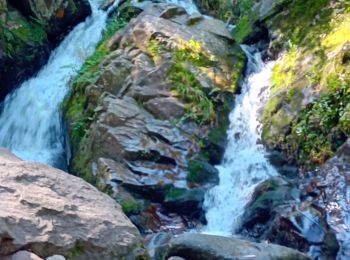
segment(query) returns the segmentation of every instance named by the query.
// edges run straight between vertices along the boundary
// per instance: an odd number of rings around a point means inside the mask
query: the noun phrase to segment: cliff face
[[[89,2],[82,0],[39,1],[27,0],[19,1],[9,0],[1,0],[0,5],[0,74],[1,81],[0,96],[1,101],[15,86],[35,73],[39,67],[43,65],[47,60],[50,49],[56,45],[70,28],[84,19],[90,12]]]

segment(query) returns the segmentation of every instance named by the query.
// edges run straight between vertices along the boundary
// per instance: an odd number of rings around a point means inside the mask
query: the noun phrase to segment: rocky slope
[[[62,38],[68,30],[88,16],[90,12],[89,4],[87,0],[62,0],[56,1],[10,0],[0,0],[0,76],[1,80],[0,97],[1,101],[15,86],[35,73],[47,60],[49,52]]]
[[[125,14],[138,9],[144,11],[134,19],[123,29],[101,43],[95,55],[88,61],[78,77],[73,83],[73,93],[66,105],[66,115],[70,131],[73,156],[71,162],[71,169],[73,173],[93,182],[102,188],[107,184],[115,185],[114,194],[129,215],[139,215],[131,217],[144,232],[159,230],[162,225],[159,214],[159,202],[171,213],[175,212],[190,219],[200,218],[204,189],[195,187],[213,181],[217,181],[217,171],[211,164],[219,162],[224,148],[227,123],[227,114],[244,65],[244,56],[221,21],[213,19],[207,19],[200,15],[189,15],[184,8],[163,4],[151,5],[146,3],[136,8],[127,7],[118,18],[112,18],[111,23],[121,22]]]
[[[31,162],[26,162],[21,160],[5,150],[0,150],[0,191],[1,195],[0,208],[0,258],[21,250],[28,250],[43,258],[58,254],[71,259],[112,259],[116,257],[120,259],[130,253],[140,242],[139,232],[123,213],[121,208],[112,198],[100,192],[94,187],[88,184],[81,179],[68,174],[64,172],[42,164]]]

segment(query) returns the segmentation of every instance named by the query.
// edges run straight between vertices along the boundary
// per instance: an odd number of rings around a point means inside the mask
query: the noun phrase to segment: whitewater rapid
[[[65,131],[61,111],[61,105],[69,90],[69,81],[76,75],[83,64],[86,58],[94,52],[96,46],[101,39],[103,31],[105,27],[108,13],[98,8],[100,1],[96,0],[89,0],[93,14],[73,29],[56,49],[52,53],[46,65],[32,78],[26,81],[13,92],[7,96],[2,105],[3,108],[0,115],[0,147],[6,147],[22,159],[38,161],[58,167],[65,168],[67,158],[66,153]]]
[[[222,164],[218,166],[220,180],[218,185],[208,191],[205,197],[204,207],[206,211],[207,226],[205,227],[204,232],[219,235],[230,236],[234,234],[240,226],[240,220],[246,206],[250,199],[255,187],[260,183],[272,176],[276,176],[277,172],[267,159],[267,155],[261,142],[261,125],[259,121],[260,114],[263,104],[265,104],[269,96],[269,88],[273,65],[273,62],[264,63],[260,53],[254,47],[246,46],[241,46],[248,59],[246,76],[242,86],[241,94],[236,96],[234,108],[230,114],[230,126],[227,133],[228,141]]]

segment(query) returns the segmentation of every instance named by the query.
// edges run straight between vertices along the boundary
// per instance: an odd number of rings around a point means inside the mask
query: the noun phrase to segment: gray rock
[[[155,115],[156,118],[165,120],[169,119],[173,119],[180,118],[185,114],[185,111],[184,104],[173,98],[155,98],[150,100],[144,104],[146,109],[150,112]]]
[[[158,256],[162,256],[162,259],[167,259],[173,256],[181,257],[185,259],[198,260],[206,259],[207,260],[217,260],[221,259],[234,260],[244,260],[248,259],[269,260],[291,259],[296,260],[305,260],[309,259],[307,256],[295,250],[286,247],[270,244],[264,244],[254,243],[234,238],[228,238],[224,237],[192,233],[186,233],[173,238],[169,242],[167,246],[158,248]]]
[[[17,251],[22,248],[26,248],[41,257],[47,257],[57,254],[65,256],[75,255],[75,259],[111,259],[117,256],[121,257],[126,255],[140,240],[139,234],[137,230],[123,213],[119,205],[107,195],[100,192],[94,187],[81,179],[51,167],[35,162],[26,162],[21,160],[5,150],[0,149],[0,191],[1,195],[0,206],[0,255],[8,255]]]

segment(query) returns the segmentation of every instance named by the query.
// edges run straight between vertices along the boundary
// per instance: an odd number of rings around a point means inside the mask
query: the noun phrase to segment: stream
[[[240,217],[244,212],[244,208],[249,201],[254,189],[258,184],[272,176],[278,175],[276,171],[270,164],[268,160],[263,146],[260,141],[261,131],[261,126],[258,119],[260,110],[267,100],[269,96],[269,92],[270,80],[273,66],[273,62],[264,63],[261,57],[261,53],[253,47],[244,45],[242,47],[248,59],[246,75],[242,88],[242,93],[236,96],[235,107],[230,114],[230,126],[227,133],[228,141],[222,164],[218,166],[220,183],[206,194],[204,206],[206,210],[206,218],[208,222],[204,232],[227,236],[234,234],[236,230],[240,225]]]
[[[108,15],[119,2],[118,1],[106,11],[99,10],[100,0],[89,0],[92,10],[91,16],[74,28],[51,54],[47,63],[35,76],[21,84],[17,89],[7,96],[0,108],[0,147],[5,147],[24,160],[38,161],[59,168],[66,170],[68,165],[67,154],[66,131],[62,117],[61,105],[69,92],[69,81],[75,77],[87,58],[92,54],[102,37],[102,33],[105,28]],[[219,184],[208,191],[205,196],[204,208],[206,212],[207,225],[200,232],[225,236],[233,236],[240,226],[242,214],[256,186],[271,177],[279,175],[277,170],[272,166],[267,158],[267,154],[261,141],[261,126],[259,119],[262,108],[269,96],[270,79],[274,62],[264,62],[259,51],[253,46],[241,45],[248,59],[246,74],[242,86],[241,94],[236,96],[235,105],[230,114],[230,127],[227,132],[228,138],[227,146],[222,163],[216,167],[219,171]],[[192,0],[165,0],[164,2],[177,4],[183,7],[190,13],[199,12]]]

